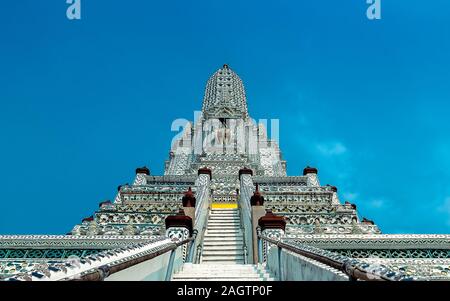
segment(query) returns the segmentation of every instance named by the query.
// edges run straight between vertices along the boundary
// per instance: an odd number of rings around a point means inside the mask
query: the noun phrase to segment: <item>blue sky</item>
[[[299,175],[307,164],[317,167],[322,184],[332,184],[338,186],[341,199],[357,203],[360,215],[374,220],[384,233],[450,233],[450,40],[449,1],[382,0],[382,20],[370,21],[365,16],[366,0],[338,1],[237,1],[126,1],[82,0],[82,20],[70,21],[65,16],[66,4],[64,0],[39,1],[18,0],[0,2],[0,234],[63,234],[97,209],[100,201],[113,198],[118,185],[132,181],[135,167],[146,165],[156,174],[161,174],[174,132],[169,131],[172,121],[177,118],[193,119],[193,110],[200,110],[206,79],[225,62],[243,78],[246,87],[250,114],[255,118],[280,118],[280,143],[284,158],[288,161],[288,175]]]

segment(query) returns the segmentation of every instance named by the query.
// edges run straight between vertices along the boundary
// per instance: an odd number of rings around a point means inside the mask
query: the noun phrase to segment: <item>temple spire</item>
[[[242,118],[247,119],[248,117],[247,103],[246,99],[244,86],[242,81],[238,75],[225,63],[223,67],[216,71],[208,80],[206,87],[202,111],[205,118],[232,118],[237,119]]]

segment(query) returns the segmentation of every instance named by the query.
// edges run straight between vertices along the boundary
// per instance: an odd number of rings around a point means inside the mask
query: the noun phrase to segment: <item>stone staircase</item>
[[[266,269],[264,265],[258,264],[259,265],[245,264],[197,264],[185,263],[182,268],[182,270],[175,274],[172,279],[174,281],[273,281],[275,280]]]
[[[266,269],[265,265],[259,264],[255,265],[251,264],[244,264],[244,243],[243,234],[240,227],[240,219],[238,209],[216,209],[212,208],[210,212],[203,240],[203,249],[200,264],[185,263],[180,271],[172,276],[172,281],[269,281],[274,280]]]
[[[208,263],[224,264],[228,264],[232,263],[239,264],[244,264],[244,247],[243,234],[240,228],[240,219],[238,209],[211,209],[203,241],[203,248],[202,252],[201,263],[210,264]]]

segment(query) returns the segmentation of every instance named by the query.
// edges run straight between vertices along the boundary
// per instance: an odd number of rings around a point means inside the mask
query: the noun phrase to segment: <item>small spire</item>
[[[204,168],[200,168],[198,171],[198,175],[202,174],[206,174],[209,175],[211,181],[212,177],[212,173],[211,169],[210,169],[206,167],[202,167]]]
[[[195,207],[196,203],[196,198],[195,198],[191,188],[190,186],[189,189],[185,192],[183,197],[182,200],[183,207]]]
[[[368,219],[364,217],[363,218],[362,223],[364,224],[373,225],[375,224],[374,221]]]
[[[120,193],[121,188],[125,186],[129,186],[129,183],[124,183],[126,184],[119,185],[117,189]]]
[[[101,207],[105,205],[110,205],[113,203],[109,200],[104,200],[106,201],[103,201],[99,203],[99,207]]]
[[[137,168],[136,170],[136,174],[143,174],[150,175],[150,170],[145,166],[143,167]]]
[[[345,201],[345,203],[344,204],[351,207],[352,209],[356,210],[357,206],[355,204],[348,202],[350,201]]]
[[[264,202],[264,198],[259,191],[259,185],[260,184],[256,183],[256,190],[255,190],[253,195],[250,199],[250,202],[251,206],[263,206]]]
[[[82,221],[83,222],[92,222],[94,219],[92,215],[91,216],[83,218]]]
[[[190,185],[188,189],[185,193],[185,195],[193,195],[192,189]]]
[[[274,214],[273,213],[271,209],[267,209],[266,212],[265,216],[261,217],[258,221],[258,224],[263,232],[266,229],[279,229],[284,231],[286,226],[286,221],[285,217],[276,215]]]
[[[303,174],[304,176],[308,174],[317,174],[318,172],[318,170],[317,169],[313,167],[308,166],[303,170]]]
[[[248,174],[252,176],[253,176],[253,171],[250,169],[246,167],[245,167],[239,170],[239,179],[242,177],[240,176],[244,174]]]

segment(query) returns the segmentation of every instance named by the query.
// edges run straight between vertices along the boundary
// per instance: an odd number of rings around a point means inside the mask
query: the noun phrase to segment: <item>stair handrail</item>
[[[146,254],[140,257],[130,257],[130,259],[125,261],[118,261],[111,264],[99,266],[99,267],[95,269],[76,278],[69,280],[76,281],[102,281],[106,278],[113,274],[121,271],[141,263],[159,256],[171,251],[171,255],[169,261],[168,268],[166,272],[166,276],[165,281],[170,280],[172,274],[174,255],[177,248],[182,246],[195,240],[194,235],[188,238],[181,241],[173,241],[167,246],[162,249],[150,254]],[[101,252],[97,255],[100,256]],[[124,247],[125,249],[130,247]]]
[[[208,177],[206,182],[201,183],[199,180],[198,185],[197,195],[198,201],[195,211],[195,220],[194,229],[198,230],[197,238],[193,247],[192,252],[194,253],[191,258],[195,258],[196,263],[199,257],[198,251],[201,253],[204,235],[205,232],[209,214],[211,203],[212,193],[211,195],[209,184],[210,186],[210,180]]]
[[[240,216],[241,228],[243,233],[244,245],[247,250],[247,254],[245,257],[245,261],[247,262],[249,261],[249,251],[251,255],[250,259],[253,260],[253,237],[252,220],[250,200],[250,190],[251,192],[250,186],[253,187],[253,184],[249,185],[243,185],[242,179],[246,176],[244,174],[241,180],[241,188],[237,195],[237,199],[238,207],[240,212]],[[248,235],[246,235],[246,230],[248,230]]]
[[[238,208],[240,223],[240,227],[243,237],[243,244],[244,260],[244,264],[247,264],[248,262],[248,250],[246,242],[246,238],[245,231],[243,216],[242,215],[244,214],[240,203],[238,200],[239,196],[238,194],[236,201]]]
[[[197,241],[198,243],[196,249],[196,259],[195,261],[197,264],[201,262],[200,261],[203,249],[203,242],[205,233],[207,228],[208,218],[210,214],[210,206],[208,206],[207,211],[205,217],[206,220],[201,230],[197,236],[198,237]]]
[[[193,258],[194,254],[195,246],[196,239],[198,235],[198,230],[196,229],[194,229],[192,234],[192,238],[193,238],[189,245],[188,250],[188,254],[186,260],[187,263],[192,263]]]
[[[372,281],[410,281],[415,279],[402,273],[393,271],[388,267],[384,265],[378,265],[370,270],[371,264],[326,250],[299,243],[287,243],[280,240],[270,238],[261,234],[261,231],[258,231],[258,240],[265,241],[276,246],[278,249],[278,260],[281,261],[281,250],[284,249],[294,253],[317,261],[340,271],[347,275],[351,281],[359,280]],[[262,252],[262,242],[258,246],[260,255]],[[278,263],[279,274],[281,277],[281,262]]]

